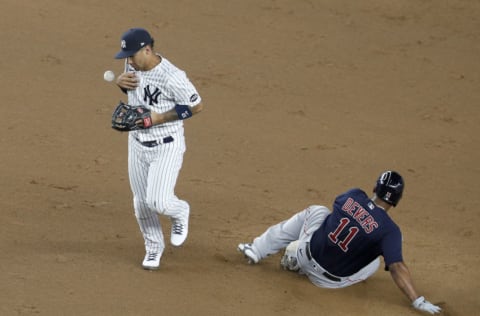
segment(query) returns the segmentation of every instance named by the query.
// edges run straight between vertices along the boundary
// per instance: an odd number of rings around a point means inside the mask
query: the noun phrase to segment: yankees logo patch
[[[144,89],[144,102],[148,102],[149,105],[158,104],[158,99],[161,94],[161,92],[159,88],[155,87],[155,89],[152,93],[150,86],[148,84]]]

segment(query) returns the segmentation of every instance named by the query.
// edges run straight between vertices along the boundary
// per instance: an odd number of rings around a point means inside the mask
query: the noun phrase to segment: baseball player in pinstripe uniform
[[[168,216],[171,220],[171,245],[181,246],[187,238],[190,208],[188,203],[175,195],[175,186],[182,165],[185,149],[184,126],[183,121],[200,112],[203,108],[199,94],[184,72],[154,50],[154,40],[146,29],[140,28],[133,28],[126,31],[121,38],[121,50],[116,54],[115,59],[125,59],[125,70],[115,81],[122,91],[128,95],[128,104],[148,108],[151,112],[151,121],[148,126],[128,132],[128,170],[135,214],[140,230],[144,238],[146,254],[142,263],[143,269],[154,270],[159,269],[161,257],[165,247],[163,232],[158,214]]]
[[[384,256],[385,270],[390,271],[393,280],[417,310],[435,314],[441,311],[440,307],[431,303],[417,293],[407,266],[403,261],[402,250],[402,238],[400,229],[387,214],[388,209],[396,206],[402,197],[404,186],[404,181],[400,174],[394,171],[385,171],[377,179],[371,199],[362,189],[355,188],[342,193],[335,199],[332,212],[325,206],[313,205],[296,214],[289,219],[271,226],[261,235],[254,239],[252,243],[240,243],[237,249],[242,252],[250,263],[254,264],[286,247],[285,253],[280,264],[285,269],[306,275],[313,284],[323,288],[344,288],[365,280],[374,274],[380,266],[380,256]]]

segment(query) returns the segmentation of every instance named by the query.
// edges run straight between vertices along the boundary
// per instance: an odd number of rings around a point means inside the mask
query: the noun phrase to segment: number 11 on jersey
[[[345,228],[350,222],[351,221],[347,218],[345,217],[340,220],[340,224],[338,226],[335,230],[335,231],[328,234],[329,239],[335,244],[336,244],[343,250],[341,251],[347,252],[348,250],[348,245],[359,231],[359,227],[350,227],[348,235],[342,240],[338,241],[338,237]]]

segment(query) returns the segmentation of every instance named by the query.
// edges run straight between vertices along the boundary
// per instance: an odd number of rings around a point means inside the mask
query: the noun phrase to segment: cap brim
[[[127,58],[134,55],[137,51],[136,50],[134,51],[123,51],[123,50],[119,52],[115,55],[115,59],[120,59]]]

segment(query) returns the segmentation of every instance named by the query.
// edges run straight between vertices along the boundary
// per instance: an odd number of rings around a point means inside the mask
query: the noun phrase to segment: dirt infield
[[[393,168],[403,174],[407,183],[403,201],[390,214],[403,230],[405,259],[420,293],[433,302],[444,302],[445,315],[475,315],[480,313],[479,231],[480,125],[480,1],[445,1],[419,0],[392,2],[381,1],[305,0],[228,1],[212,0],[123,1],[63,0],[3,0],[0,39],[3,49],[0,83],[5,118],[2,133],[0,263],[0,315],[417,315],[386,272],[379,271],[365,283],[341,290],[318,289],[302,277],[280,270],[278,254],[255,266],[248,266],[236,250],[237,243],[248,241],[274,223],[311,204],[330,205],[337,194],[354,186],[370,191],[380,170]],[[122,31],[134,26],[147,27],[155,38],[158,51],[187,72],[204,99],[205,111],[186,123],[187,151],[176,194],[190,202],[192,209],[190,235],[184,246],[175,250],[168,244],[159,272],[142,271],[143,243],[133,213],[127,170],[127,135],[113,131],[109,126],[112,107],[124,97],[117,87],[102,80],[105,69],[121,72],[123,62],[114,60]],[[161,218],[168,241],[170,221]]]

